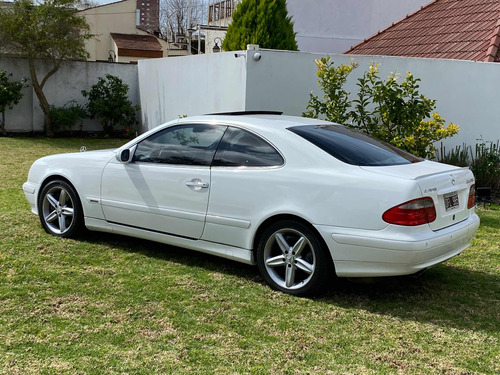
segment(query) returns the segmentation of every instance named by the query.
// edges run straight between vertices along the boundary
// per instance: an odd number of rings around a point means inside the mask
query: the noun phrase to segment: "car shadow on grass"
[[[479,330],[494,334],[500,330],[498,315],[500,308],[500,279],[495,275],[461,268],[445,262],[417,277],[406,276],[401,277],[365,278],[355,279],[333,278],[323,294],[311,298],[316,301],[344,308],[360,309],[373,313],[458,329]],[[261,285],[265,284],[256,267],[198,252],[154,242],[105,233],[91,232],[85,236],[84,242],[105,244],[130,253],[139,253],[145,256],[172,262],[191,267],[195,267],[239,277],[249,282]]]

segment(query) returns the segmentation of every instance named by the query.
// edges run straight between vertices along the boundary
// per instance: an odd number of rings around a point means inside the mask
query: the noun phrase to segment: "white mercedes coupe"
[[[340,125],[323,121],[263,112],[236,112],[183,118],[159,126],[117,149],[54,155],[41,158],[33,164],[23,189],[34,213],[39,215],[43,227],[51,236],[74,237],[85,229],[122,234],[191,249],[258,266],[263,277],[272,288],[294,295],[305,295],[319,291],[333,273],[340,277],[366,277],[416,274],[455,256],[468,247],[479,225],[479,219],[475,212],[474,177],[470,170],[421,159]]]

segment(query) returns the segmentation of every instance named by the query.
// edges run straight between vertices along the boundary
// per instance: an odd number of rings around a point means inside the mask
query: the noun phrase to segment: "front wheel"
[[[329,271],[332,271],[332,263],[328,256],[323,244],[309,227],[299,222],[287,220],[275,223],[265,230],[260,238],[257,250],[257,261],[260,272],[266,281],[273,289],[294,295],[301,296],[319,293],[325,285],[328,278]]]
[[[66,238],[71,238],[75,237],[80,233],[84,226],[83,212],[79,198],[73,187],[64,181],[60,180],[55,180],[44,186],[39,196],[38,205],[38,210],[41,223],[47,233],[56,236]]]

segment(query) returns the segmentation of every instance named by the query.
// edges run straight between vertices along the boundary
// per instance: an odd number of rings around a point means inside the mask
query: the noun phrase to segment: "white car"
[[[474,177],[470,170],[421,159],[340,125],[318,120],[267,113],[246,112],[182,118],[159,126],[117,149],[55,155],[39,159],[32,166],[23,189],[34,213],[39,215],[42,225],[49,234],[62,237],[74,237],[84,229],[121,234],[160,242],[216,255],[249,264],[256,264],[265,279],[272,288],[294,295],[304,295],[319,291],[333,273],[341,277],[365,277],[415,274],[455,256],[468,247],[479,225],[479,219],[475,212]]]

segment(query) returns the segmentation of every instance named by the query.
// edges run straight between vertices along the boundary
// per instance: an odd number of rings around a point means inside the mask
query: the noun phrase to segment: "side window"
[[[284,160],[274,147],[259,137],[247,131],[241,129],[228,127],[214,158],[213,166],[241,166],[254,167],[279,166],[283,164]]]
[[[225,126],[217,126],[202,124],[189,124],[170,127],[156,133],[145,139],[138,144],[133,161],[145,162],[169,164],[210,166],[218,145],[226,128]]]

